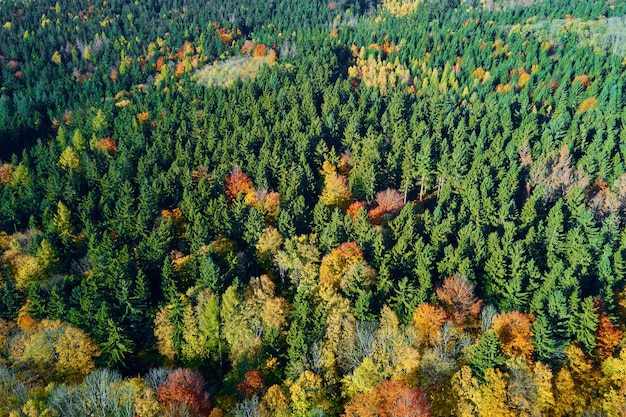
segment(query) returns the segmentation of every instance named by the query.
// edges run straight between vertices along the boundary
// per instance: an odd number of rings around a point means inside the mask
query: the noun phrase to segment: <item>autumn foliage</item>
[[[327,255],[323,258],[320,268],[320,287],[323,292],[334,291],[339,288],[346,290],[354,280],[359,280],[360,287],[366,287],[370,285],[374,277],[375,272],[364,260],[363,254],[359,246],[354,242],[346,242],[335,248]]]
[[[322,173],[324,176],[324,186],[320,198],[328,207],[337,207],[344,210],[348,207],[352,200],[352,195],[348,186],[348,181],[346,177],[338,173],[336,167],[326,160],[323,164]]]
[[[442,286],[436,289],[436,294],[441,301],[445,309],[450,316],[454,324],[461,327],[465,327],[474,319],[476,319],[481,309],[482,303],[474,294],[474,285],[470,283],[466,277],[462,275],[456,274],[446,278]]]
[[[424,392],[417,388],[411,388],[404,381],[390,380],[382,383],[369,393],[365,393],[354,398],[351,402],[346,405],[344,417],[426,417],[430,415],[429,411],[430,407]]]
[[[240,193],[246,195],[250,193],[254,192],[254,188],[252,180],[244,173],[240,169],[236,168],[231,171],[231,173],[225,178],[226,184],[226,195],[229,201],[234,201]]]
[[[526,314],[516,311],[508,313],[501,313],[493,320],[493,328],[502,343],[502,352],[514,355],[522,355],[526,357],[530,360],[534,351],[534,347],[531,340],[532,334],[531,330],[533,319],[532,315]]]
[[[597,351],[599,356],[603,359],[611,356],[616,348],[622,340],[623,333],[611,320],[605,311],[601,310],[599,317],[598,327],[596,331]]]
[[[252,370],[245,373],[243,378],[237,385],[237,391],[245,397],[249,397],[253,395],[258,394],[265,388],[265,384],[264,384],[261,371],[257,370]]]
[[[404,197],[395,189],[388,188],[388,189],[377,193],[376,198],[376,206],[369,211],[369,216],[372,223],[376,225],[380,225],[383,217],[386,214],[396,214],[400,212],[404,206]]]
[[[171,408],[185,406],[194,411],[197,415],[208,416],[211,410],[211,403],[208,394],[202,390],[206,382],[203,377],[199,372],[183,368],[178,368],[169,374],[164,384],[158,388],[157,393],[159,402],[167,408]]]
[[[423,303],[418,306],[413,315],[413,323],[422,342],[423,343],[432,343],[432,341],[436,340],[437,334],[439,332],[445,321],[447,316],[446,312],[440,307],[429,303]]]
[[[364,202],[359,201],[351,203],[346,212],[346,214],[350,215],[353,219],[357,216],[357,213],[361,210],[365,210],[366,206]]]
[[[4,185],[10,183],[12,176],[12,165],[8,163],[5,163],[0,166],[0,185]]]
[[[590,97],[582,101],[578,109],[577,113],[581,114],[593,109],[594,109],[597,103],[597,98],[593,97]]]
[[[106,154],[115,154],[117,149],[117,145],[115,141],[109,137],[107,137],[97,141],[94,146],[101,151]]]

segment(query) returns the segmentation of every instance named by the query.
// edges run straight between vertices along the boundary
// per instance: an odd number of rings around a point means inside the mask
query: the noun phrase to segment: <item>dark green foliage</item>
[[[100,364],[134,372],[135,364],[162,365],[153,332],[156,312],[166,305],[174,352],[180,352],[202,332],[184,326],[207,319],[185,309],[185,297],[218,297],[234,284],[246,316],[279,324],[235,323],[242,336],[259,343],[241,365],[234,366],[221,354],[195,365],[228,378],[211,389],[233,388],[243,368],[272,360],[276,383],[285,375],[295,381],[307,369],[323,376],[330,398],[342,398],[340,376],[321,368],[319,356],[330,336],[341,339],[352,320],[376,322],[384,305],[392,308],[402,326],[411,325],[416,308],[423,302],[436,303],[435,291],[449,275],[460,274],[475,286],[475,295],[501,312],[533,313],[534,358],[559,368],[568,345],[578,343],[589,356],[598,350],[599,296],[612,320],[620,320],[620,293],[625,287],[626,211],[626,85],[619,44],[603,33],[626,13],[626,2],[548,0],[523,7],[494,7],[473,2],[426,0],[413,16],[395,17],[375,2],[357,0],[296,2],[247,0],[131,2],[119,0],[59,0],[58,6],[18,0],[0,6],[0,156],[0,320],[14,321],[23,305],[34,319],[60,319],[88,332],[101,349]],[[192,74],[203,65],[245,54],[250,42],[277,55],[276,65],[263,67],[252,79],[234,80],[230,87],[200,87]],[[355,242],[376,277],[365,286],[358,266],[346,272],[327,294],[319,294],[317,270],[322,257],[345,242]],[[477,321],[468,320],[464,329],[446,329],[460,341],[462,332],[477,340],[465,357],[480,380],[488,368],[505,366],[500,341],[485,322],[482,336]],[[319,200],[325,183],[321,170],[327,160],[345,177],[359,212],[330,208]],[[461,343],[445,345],[423,341],[425,362],[441,376],[456,373]],[[384,84],[352,76],[362,57],[407,73]],[[390,188],[404,199],[402,208],[374,219],[377,194]],[[280,257],[285,241],[305,234],[318,252]],[[227,177],[239,169],[252,183],[230,196]],[[260,259],[257,246],[267,230],[276,230],[266,257]],[[341,330],[328,329],[329,306],[341,308]],[[264,275],[268,288],[252,288],[250,279]],[[67,208],[69,226],[59,221],[59,201]],[[53,256],[38,252],[44,239],[52,246]],[[565,15],[570,15],[568,30],[556,30]],[[58,389],[51,396],[57,400],[71,394]],[[284,308],[286,323],[271,315]],[[275,297],[264,311],[267,293]],[[439,363],[435,351],[447,353]]]
[[[502,366],[505,359],[501,351],[501,343],[495,332],[487,332],[482,337],[476,346],[471,349],[470,357],[468,362],[474,374],[477,375],[480,380],[484,380],[484,371],[487,369]]]

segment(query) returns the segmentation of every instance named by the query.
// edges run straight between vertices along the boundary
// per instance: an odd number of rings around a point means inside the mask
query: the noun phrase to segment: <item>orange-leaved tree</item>
[[[493,322],[493,328],[502,343],[502,352],[512,355],[522,355],[530,360],[534,351],[534,347],[531,340],[532,334],[532,330],[533,318],[532,314],[527,314],[516,311],[508,313],[502,313],[497,315]]]
[[[422,343],[430,345],[434,344],[447,316],[446,312],[441,307],[428,303],[421,303],[416,309],[413,315],[413,324]]]
[[[203,389],[205,382],[204,377],[198,371],[182,368],[178,368],[169,374],[164,384],[159,387],[157,391],[158,400],[166,410],[170,410],[182,407],[192,410],[197,415],[208,416],[211,410],[211,403],[208,394]]]
[[[384,215],[387,214],[396,214],[401,211],[405,204],[403,195],[396,190],[391,188],[387,188],[389,189],[376,193],[376,206],[369,211],[369,216],[372,223],[376,225],[380,225]]]
[[[424,392],[418,388],[413,388],[407,385],[405,381],[391,380],[383,382],[370,392],[362,394],[356,397],[346,405],[345,410],[344,417],[426,417],[430,415],[430,407]]]
[[[257,395],[263,391],[265,387],[263,380],[262,374],[260,370],[255,369],[246,372],[243,378],[237,385],[237,390],[242,396],[246,397],[250,397],[254,395]]]
[[[465,327],[478,317],[483,302],[477,298],[474,293],[474,286],[464,275],[456,274],[446,278],[442,286],[436,289],[436,293],[451,318],[453,323],[460,327]]]
[[[346,292],[352,284],[358,284],[361,288],[366,288],[373,283],[375,272],[365,261],[360,247],[354,242],[346,242],[336,248],[332,249],[330,253],[323,258],[320,268],[320,290],[321,294],[330,295],[340,288]]]
[[[226,185],[226,195],[229,201],[232,201],[236,199],[238,195],[243,193],[245,197],[249,194],[254,193],[254,188],[252,180],[244,173],[238,168],[234,168],[229,175],[227,175],[225,179]]]

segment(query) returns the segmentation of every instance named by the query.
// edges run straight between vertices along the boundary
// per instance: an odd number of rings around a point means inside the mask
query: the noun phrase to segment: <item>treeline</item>
[[[141,415],[401,416],[406,415],[621,415],[625,409],[624,354],[626,214],[624,63],[601,33],[583,31],[588,20],[601,29],[605,18],[623,16],[624,4],[548,2],[527,7],[426,2],[407,14],[395,14],[407,4],[256,2],[119,4],[115,2],[0,5],[1,72],[0,133],[4,139],[0,168],[0,416]],[[272,64],[243,80],[228,72],[228,88],[199,84],[197,71],[219,59],[227,70],[245,61],[239,55],[261,58]],[[571,22],[560,29],[547,29],[531,36],[530,26],[557,18]]]

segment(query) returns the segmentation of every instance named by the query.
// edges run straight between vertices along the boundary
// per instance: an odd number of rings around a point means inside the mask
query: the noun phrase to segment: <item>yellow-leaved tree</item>
[[[78,381],[95,370],[95,359],[100,354],[97,346],[85,332],[59,320],[43,320],[30,330],[24,331],[10,341],[11,359],[20,366],[26,367],[37,372],[43,379],[48,381],[52,380],[72,382]]]
[[[322,171],[321,171],[324,177],[324,186],[320,198],[323,203],[332,208],[337,207],[343,210],[346,210],[352,201],[352,194],[348,185],[348,181],[346,177],[338,173],[336,167],[327,161],[324,161]]]

